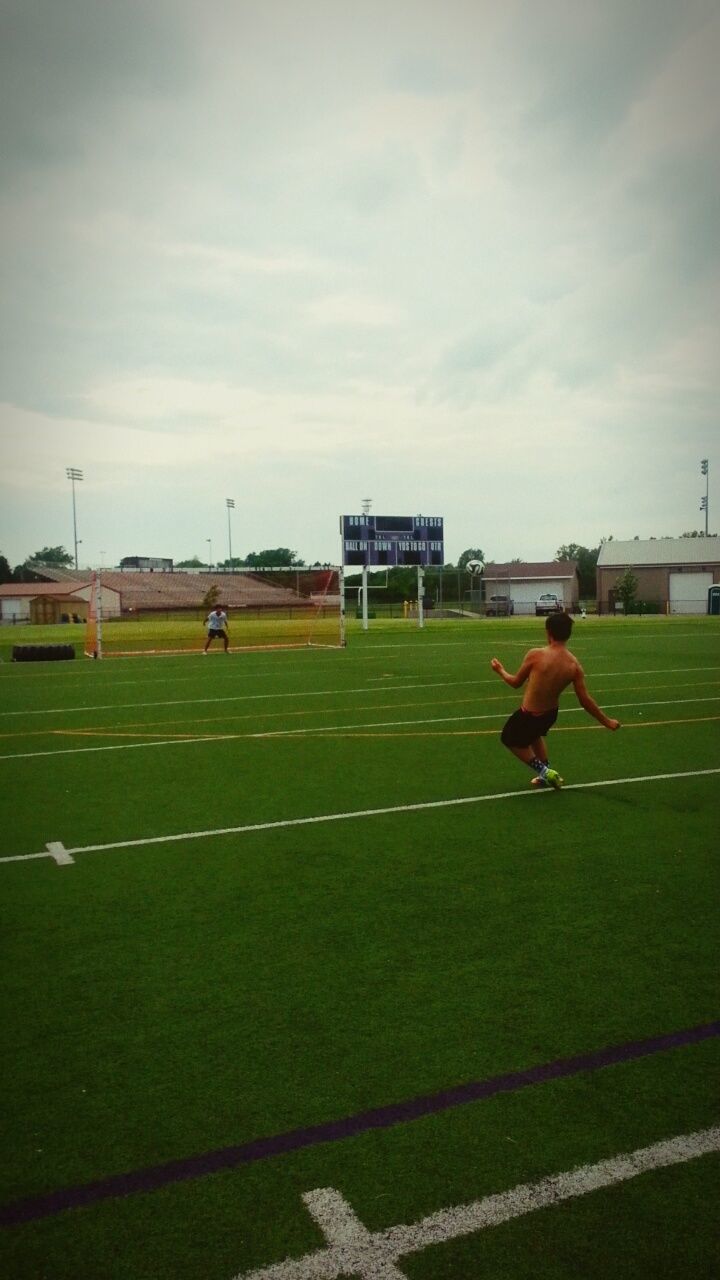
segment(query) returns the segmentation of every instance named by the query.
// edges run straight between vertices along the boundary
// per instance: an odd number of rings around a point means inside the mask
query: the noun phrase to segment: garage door
[[[564,597],[563,582],[549,579],[547,580],[540,580],[513,582],[510,587],[510,592],[514,607],[514,613],[518,616],[535,616],[535,603],[541,593],[553,593],[562,601]],[[505,589],[498,586],[499,591]]]
[[[713,573],[700,573],[671,573],[669,577],[670,612],[674,614],[704,614],[707,610],[707,588],[713,584]]]

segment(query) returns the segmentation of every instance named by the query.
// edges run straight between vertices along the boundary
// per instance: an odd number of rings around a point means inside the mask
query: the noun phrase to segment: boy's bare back
[[[583,668],[566,646],[572,627],[572,619],[566,614],[550,616],[546,621],[547,647],[529,650],[516,674],[508,672],[497,658],[491,659],[491,667],[507,684],[516,689],[528,683],[521,710],[532,715],[542,715],[556,710],[561,692],[572,683],[577,699],[584,710],[606,728],[615,731],[621,726],[619,720],[606,715],[587,690]]]
[[[529,651],[522,665],[523,669],[527,668],[527,687],[522,704],[524,709],[535,714],[541,714],[557,707],[561,693],[568,685],[582,679],[583,673],[579,663],[572,653],[564,646],[552,645]]]

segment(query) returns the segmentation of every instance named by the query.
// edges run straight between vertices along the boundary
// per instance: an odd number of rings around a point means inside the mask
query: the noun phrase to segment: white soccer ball
[[[484,567],[482,561],[475,559],[471,559],[466,564],[465,568],[467,573],[468,573],[472,576],[481,576]]]

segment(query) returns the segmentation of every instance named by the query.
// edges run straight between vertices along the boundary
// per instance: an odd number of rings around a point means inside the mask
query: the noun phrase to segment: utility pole
[[[74,541],[74,552],[75,568],[78,572],[78,543],[77,532],[76,509],[75,486],[76,481],[84,481],[83,470],[73,467],[66,467],[66,477],[71,480],[72,486],[73,519]]]

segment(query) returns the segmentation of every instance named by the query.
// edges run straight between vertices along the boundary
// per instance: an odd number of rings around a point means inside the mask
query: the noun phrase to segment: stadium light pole
[[[76,481],[84,481],[83,470],[73,467],[66,467],[66,477],[71,480],[72,488],[73,519],[74,539],[74,550],[75,568],[78,572],[78,545],[77,532],[76,509],[75,486]]]
[[[229,561],[229,568],[232,569],[232,553],[231,530],[231,521],[230,512],[234,509],[235,505],[234,499],[226,498],[226,502],[228,526],[228,539]]]
[[[706,479],[706,494],[701,500],[700,510],[705,512],[705,536],[708,536],[709,500],[709,463],[708,458],[701,460],[701,474],[705,475]]]
[[[206,540],[208,544],[209,548],[209,568],[212,568],[212,542],[211,538],[207,538]]]

